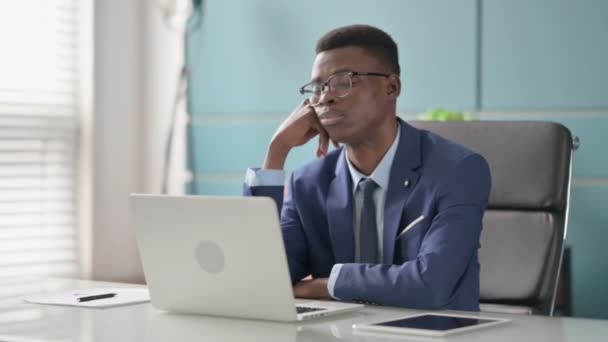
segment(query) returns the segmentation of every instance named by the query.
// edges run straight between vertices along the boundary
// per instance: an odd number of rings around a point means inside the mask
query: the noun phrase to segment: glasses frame
[[[318,101],[313,104],[312,98],[317,97],[320,99],[322,95],[328,91],[333,92],[334,90],[329,87],[330,81],[337,76],[348,75],[349,84],[349,88],[344,95],[335,95],[340,98],[343,98],[349,95],[352,88],[353,82],[352,78],[355,76],[376,76],[389,78],[392,74],[373,72],[368,72],[346,71],[341,71],[332,75],[324,82],[320,84],[321,88],[321,93],[316,96],[312,90],[306,90],[305,88],[312,85],[317,83],[316,81],[312,81],[302,86],[299,90],[300,94],[305,95],[309,94],[309,99],[311,104],[315,105],[319,103]]]

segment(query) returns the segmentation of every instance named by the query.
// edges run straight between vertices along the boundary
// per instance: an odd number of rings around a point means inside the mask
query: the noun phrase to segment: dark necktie
[[[376,207],[373,196],[374,190],[376,189],[377,185],[371,178],[361,180],[359,184],[361,191],[363,191],[363,198],[361,214],[359,225],[359,254],[361,263],[377,263],[378,259],[378,250],[377,243],[378,239],[376,219]]]

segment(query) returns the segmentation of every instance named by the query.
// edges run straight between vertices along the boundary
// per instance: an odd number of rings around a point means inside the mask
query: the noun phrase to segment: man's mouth
[[[335,125],[339,123],[345,119],[345,115],[342,113],[334,111],[326,111],[318,115],[320,121],[323,126],[328,126]]]

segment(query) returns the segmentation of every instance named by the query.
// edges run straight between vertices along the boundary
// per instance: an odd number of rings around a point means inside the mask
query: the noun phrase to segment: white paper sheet
[[[150,301],[148,288],[92,288],[90,289],[83,289],[67,291],[35,294],[22,297],[22,300],[27,303],[38,304],[63,305],[68,306],[99,308],[107,308],[147,302]],[[103,294],[116,293],[114,297],[81,302],[77,301],[79,297],[83,297]]]

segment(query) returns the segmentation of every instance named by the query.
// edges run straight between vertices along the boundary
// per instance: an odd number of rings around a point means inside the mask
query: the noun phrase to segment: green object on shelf
[[[439,109],[430,110],[420,114],[420,119],[424,120],[433,121],[468,121],[472,120],[472,114],[468,112],[453,112],[443,109],[439,108]]]

